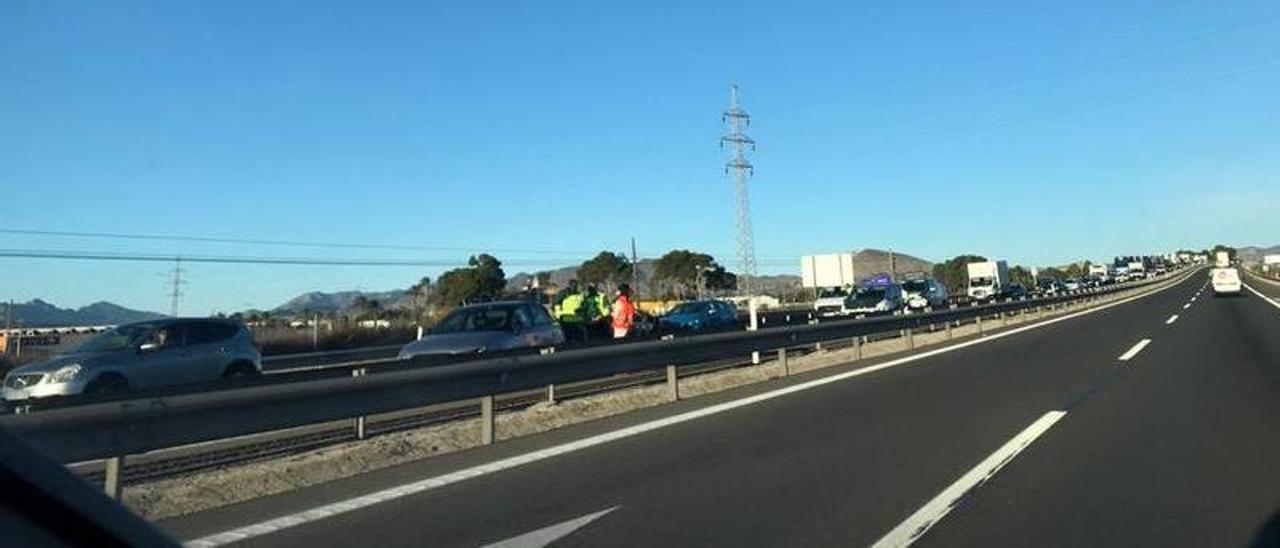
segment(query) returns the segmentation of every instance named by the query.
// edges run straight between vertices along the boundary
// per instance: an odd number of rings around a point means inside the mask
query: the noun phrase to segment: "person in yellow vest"
[[[602,337],[606,339],[610,338],[609,320],[611,316],[609,303],[607,297],[601,294],[596,284],[590,284],[587,290],[583,305],[583,312],[589,337]]]
[[[564,332],[567,341],[584,342],[587,336],[586,331],[584,308],[584,295],[579,291],[577,280],[570,280],[565,289],[558,295],[553,307],[553,314]]]

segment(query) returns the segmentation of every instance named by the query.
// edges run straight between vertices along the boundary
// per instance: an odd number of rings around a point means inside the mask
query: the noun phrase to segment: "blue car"
[[[739,325],[737,310],[732,304],[720,301],[707,300],[681,303],[659,319],[660,326],[669,331],[692,332],[720,330],[735,328]]]

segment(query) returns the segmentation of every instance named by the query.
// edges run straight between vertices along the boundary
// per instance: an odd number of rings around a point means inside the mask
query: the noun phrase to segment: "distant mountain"
[[[1237,248],[1237,257],[1241,262],[1248,263],[1261,263],[1264,256],[1280,254],[1280,245],[1267,247],[1248,246]]]
[[[167,316],[158,313],[129,309],[109,302],[99,302],[76,309],[59,308],[39,298],[26,303],[15,304],[12,311],[12,316],[16,323],[26,327],[81,326],[94,325],[116,325],[162,318]],[[4,322],[4,317],[0,314],[0,322]]]
[[[310,312],[315,313],[331,313],[340,311],[350,308],[357,297],[363,296],[368,299],[377,301],[387,308],[394,308],[398,300],[405,294],[405,289],[379,292],[349,291],[341,291],[332,293],[316,292],[309,292],[294,298],[275,308],[271,312],[278,315],[296,315]]]

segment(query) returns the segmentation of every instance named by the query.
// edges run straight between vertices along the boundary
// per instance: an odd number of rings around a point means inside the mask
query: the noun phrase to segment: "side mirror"
[[[148,342],[143,344],[138,347],[138,353],[147,353],[152,352],[159,349],[160,345],[156,343],[152,342]]]

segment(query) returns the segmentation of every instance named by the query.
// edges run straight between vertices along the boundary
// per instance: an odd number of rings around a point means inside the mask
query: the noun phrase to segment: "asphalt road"
[[[558,546],[862,545],[907,539],[926,546],[1229,546],[1280,545],[1280,308],[1248,292],[1237,298],[1213,298],[1201,271],[1169,289],[1095,312],[831,382],[818,380],[869,366],[852,364],[593,422],[163,522],[174,535],[188,541],[264,522],[242,544],[264,546],[347,546],[376,540],[379,546],[474,546],[511,540],[509,546],[541,546],[556,538]]]

